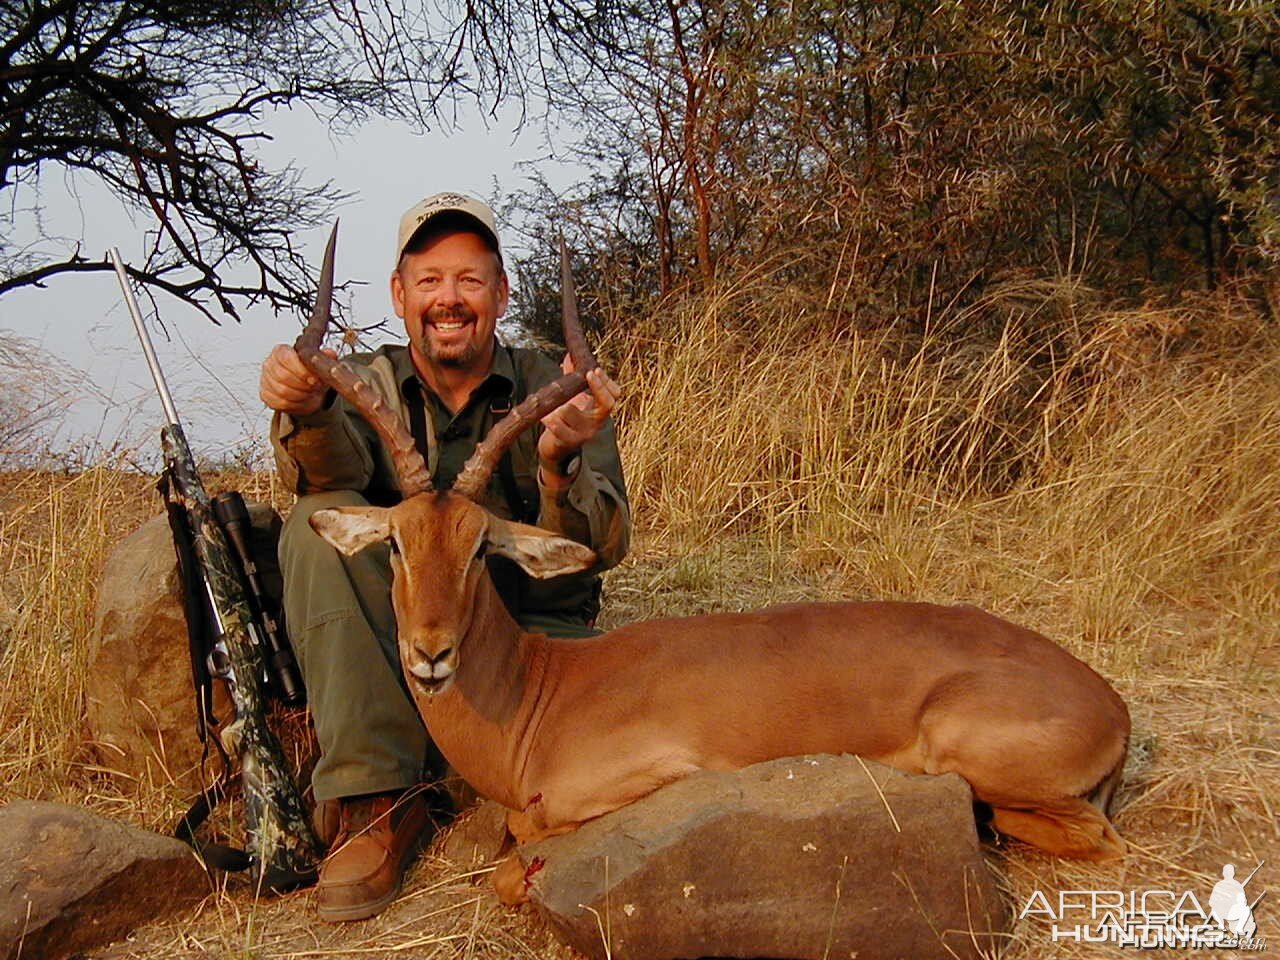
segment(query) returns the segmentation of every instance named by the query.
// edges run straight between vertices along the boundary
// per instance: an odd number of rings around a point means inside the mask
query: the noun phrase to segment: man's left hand
[[[542,419],[544,430],[538,444],[538,452],[544,479],[553,482],[558,479],[568,482],[561,472],[562,465],[580,451],[583,445],[598,433],[621,397],[621,387],[601,368],[597,367],[586,375],[589,391],[578,394]],[[573,359],[567,355],[561,367],[566,374],[574,370]]]

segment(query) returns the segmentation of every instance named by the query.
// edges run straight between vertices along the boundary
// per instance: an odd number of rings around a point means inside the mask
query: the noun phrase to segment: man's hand
[[[268,408],[295,416],[304,416],[317,412],[323,405],[328,388],[309,371],[291,345],[276,345],[263,363],[260,379],[260,397]],[[325,349],[324,353],[336,357],[336,351]]]
[[[565,477],[561,472],[562,464],[580,451],[586,442],[596,435],[621,398],[621,387],[601,368],[597,367],[586,375],[589,391],[578,394],[542,419],[544,430],[538,444],[538,451],[544,482],[566,484],[571,477]],[[561,369],[566,373],[574,372],[572,357],[566,356]]]

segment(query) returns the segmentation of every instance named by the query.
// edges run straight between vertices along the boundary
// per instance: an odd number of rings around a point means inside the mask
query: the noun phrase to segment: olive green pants
[[[354,491],[334,491],[300,497],[284,524],[278,549],[284,583],[283,604],[290,639],[302,673],[321,755],[311,780],[316,801],[405,788],[444,775],[446,764],[430,740],[409,693],[400,665],[390,593],[391,575],[388,545],[379,543],[346,557],[316,534],[306,520],[318,509],[341,506],[368,506],[366,499]],[[522,626],[560,636],[588,636],[596,632],[583,624],[541,616],[522,617]]]

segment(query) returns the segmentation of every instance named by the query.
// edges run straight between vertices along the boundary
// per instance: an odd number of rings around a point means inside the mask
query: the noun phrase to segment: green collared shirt
[[[412,402],[412,391],[421,391],[424,408],[431,421],[430,433],[436,448],[436,461],[432,468],[433,483],[440,489],[451,487],[463,466],[494,421],[515,402],[518,376],[512,352],[498,344],[495,350],[492,367],[488,376],[472,393],[466,404],[456,415],[421,381],[412,365],[408,351],[395,363],[401,394],[408,402]],[[533,489],[521,490],[525,503],[537,502],[536,483]],[[486,416],[483,409],[487,404],[490,416]]]
[[[536,525],[590,546],[600,557],[599,565],[586,573],[541,582],[491,563],[500,592],[517,617],[547,615],[585,621],[594,617],[600,571],[618,563],[626,553],[630,531],[629,510],[612,419],[582,449],[581,467],[570,485],[558,492],[542,488],[538,479],[537,443],[543,428],[539,423],[523,433],[509,450],[511,473],[524,505],[536,506]],[[426,414],[426,460],[436,488],[449,487],[478,443],[507,408],[561,375],[557,363],[535,351],[497,345],[490,373],[455,416],[419,378],[406,346],[393,345],[347,359],[355,371],[375,388],[410,431],[410,391],[421,390]],[[282,481],[298,495],[340,489],[360,491],[372,504],[391,505],[401,500],[397,475],[389,454],[365,419],[331,391],[322,410],[303,418],[277,413],[272,420],[271,442]],[[530,519],[516,515],[500,472],[496,469],[481,503],[494,514],[509,519]]]

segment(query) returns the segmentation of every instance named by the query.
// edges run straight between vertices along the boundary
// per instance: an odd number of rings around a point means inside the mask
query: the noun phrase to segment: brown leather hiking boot
[[[340,828],[330,853],[321,866],[317,888],[318,913],[322,920],[338,922],[364,919],[375,915],[387,907],[399,894],[407,867],[431,835],[427,796],[417,788],[411,790],[342,799],[341,803]]]

